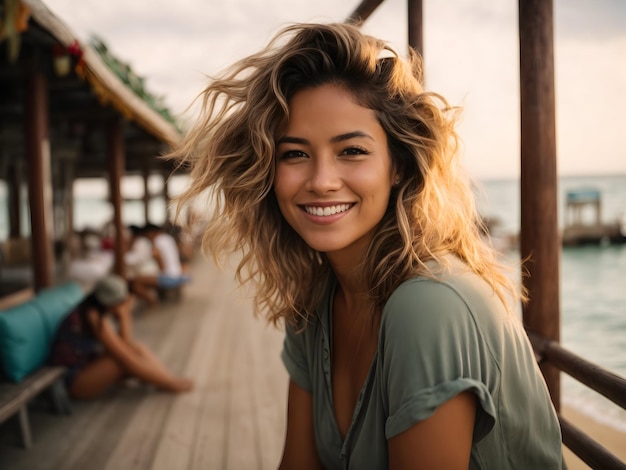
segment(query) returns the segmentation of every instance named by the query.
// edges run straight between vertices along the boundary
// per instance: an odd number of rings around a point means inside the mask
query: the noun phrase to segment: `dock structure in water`
[[[626,243],[626,220],[618,220],[608,223],[603,222],[601,217],[602,207],[601,192],[596,189],[579,189],[566,192],[566,202],[564,226],[562,234],[562,245],[567,246],[574,246],[594,244]]]

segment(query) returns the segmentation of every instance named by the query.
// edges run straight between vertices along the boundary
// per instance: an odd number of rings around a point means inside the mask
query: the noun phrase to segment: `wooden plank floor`
[[[117,388],[96,401],[76,403],[71,416],[58,416],[48,412],[42,399],[30,406],[34,445],[29,451],[19,447],[17,421],[12,420],[0,425],[0,470],[79,469],[142,470],[203,469],[275,469],[280,458],[285,430],[286,400],[288,378],[279,357],[282,346],[282,333],[253,317],[249,295],[244,289],[236,289],[232,270],[220,271],[208,260],[198,259],[192,267],[192,283],[186,287],[182,302],[164,304],[152,310],[139,313],[136,318],[136,336],[155,351],[171,369],[195,379],[195,390],[184,395],[172,395],[143,386]]]

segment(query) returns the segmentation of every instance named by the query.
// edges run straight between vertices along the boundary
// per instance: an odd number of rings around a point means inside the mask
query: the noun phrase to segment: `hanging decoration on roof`
[[[7,48],[8,62],[15,63],[18,57],[21,43],[21,33],[28,28],[28,20],[30,16],[30,8],[19,0],[6,0],[0,4],[0,42],[7,40]]]
[[[176,121],[164,103],[163,97],[157,96],[149,92],[145,85],[145,79],[137,75],[128,64],[123,62],[112,54],[104,42],[96,36],[92,36],[90,40],[90,45],[99,55],[108,68],[118,76],[122,82],[155,111],[172,124],[178,126]]]
[[[79,42],[76,40],[66,47],[60,44],[54,45],[52,51],[54,68],[56,75],[60,77],[69,74],[72,68],[72,62],[76,62],[75,69],[79,76],[83,66],[83,52]]]

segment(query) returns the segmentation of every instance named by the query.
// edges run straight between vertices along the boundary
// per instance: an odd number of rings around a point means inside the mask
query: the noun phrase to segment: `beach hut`
[[[565,197],[565,203],[564,226],[562,234],[562,245],[567,246],[575,246],[589,244],[595,244],[626,243],[626,238],[622,225],[622,221],[618,220],[608,223],[602,222],[602,203],[601,192],[594,188],[580,188],[567,191]]]
[[[146,217],[148,201],[147,181],[150,174],[161,174],[165,182],[175,167],[157,156],[179,139],[180,131],[168,111],[155,96],[145,90],[142,79],[135,75],[130,67],[117,59],[108,51],[104,42],[95,38],[88,43],[83,42],[39,0],[3,0],[0,4],[2,23],[0,27],[0,179],[6,185],[8,239],[3,241],[3,277],[0,283],[0,297],[21,287],[31,287],[37,290],[54,284],[61,275],[60,264],[72,233],[72,188],[75,178],[104,176],[110,183],[109,199],[113,207],[116,247],[122,247],[122,229],[120,181],[123,175],[140,175],[144,178]],[[7,278],[7,264],[23,264],[27,262],[26,275],[19,280]],[[123,275],[122,249],[115,249],[115,271]],[[24,187],[28,188],[28,210],[25,215],[21,210]]]

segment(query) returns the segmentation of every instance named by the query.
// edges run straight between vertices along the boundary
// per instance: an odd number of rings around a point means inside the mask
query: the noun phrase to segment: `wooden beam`
[[[361,26],[384,0],[363,0],[357,7],[349,16],[345,21],[347,23],[353,24],[357,26]]]
[[[50,162],[50,147],[48,122],[47,79],[34,63],[25,69],[26,75],[25,112],[24,118],[25,132],[25,150],[28,167],[28,178],[31,230],[33,277],[34,287],[36,291],[52,285],[53,280],[54,264],[52,245],[52,196]]]
[[[423,58],[424,53],[423,40],[423,4],[422,0],[408,0],[408,38],[409,46],[411,47]]]
[[[118,115],[112,110],[98,106],[96,102],[86,102],[81,104],[80,102],[67,102],[57,106],[50,110],[50,115],[53,120],[58,122],[61,121],[71,120],[94,125],[106,125],[111,119],[115,119]]]
[[[529,260],[526,265],[530,275],[523,280],[530,293],[530,302],[525,306],[523,314],[526,328],[550,340],[559,341],[560,331],[559,260],[560,248],[557,220],[557,184],[554,71],[553,50],[553,0],[519,0],[520,73],[521,111],[521,231],[520,242],[521,258]],[[557,411],[560,407],[560,382],[558,369],[549,363],[542,363],[541,367]]]

